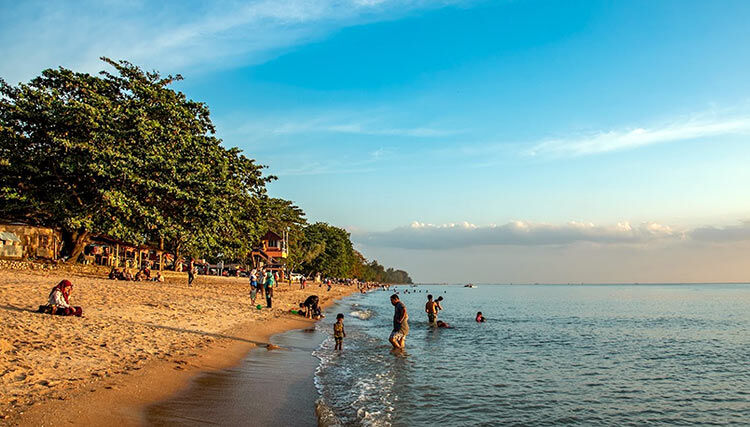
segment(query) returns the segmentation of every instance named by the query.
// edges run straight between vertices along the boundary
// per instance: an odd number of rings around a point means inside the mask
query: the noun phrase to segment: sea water
[[[328,337],[313,354],[320,360],[314,380],[321,397],[317,410],[323,424],[362,425],[541,425],[750,424],[750,284],[686,284],[676,285],[484,285],[474,289],[457,286],[396,287],[408,309],[410,329],[404,353],[393,353],[387,340],[392,328],[393,308],[389,300],[391,292],[377,291],[351,298],[330,310],[317,329],[331,330],[337,311],[345,315],[346,336],[343,352],[333,351],[333,339]],[[438,330],[428,325],[424,309],[427,293],[444,298],[439,318],[454,328]],[[477,324],[473,318],[481,310],[488,321]]]

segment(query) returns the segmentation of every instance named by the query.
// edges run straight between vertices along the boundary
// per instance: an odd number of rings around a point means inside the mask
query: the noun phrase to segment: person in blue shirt
[[[250,295],[251,303],[254,307],[255,306],[258,287],[257,279],[254,274],[251,274],[249,279],[250,281]]]
[[[275,285],[275,281],[273,273],[269,270],[266,275],[265,284],[265,293],[267,308],[272,308],[273,288]]]

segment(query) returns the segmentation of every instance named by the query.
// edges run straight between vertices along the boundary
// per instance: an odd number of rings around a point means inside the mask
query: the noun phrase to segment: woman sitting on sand
[[[73,286],[71,282],[67,280],[62,280],[58,285],[53,288],[49,295],[48,305],[39,307],[39,312],[67,316],[74,315],[80,317],[82,316],[82,308],[77,306],[70,306],[69,299]]]

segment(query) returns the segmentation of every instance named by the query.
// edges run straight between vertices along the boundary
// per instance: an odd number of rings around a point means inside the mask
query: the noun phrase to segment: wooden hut
[[[19,223],[5,223],[0,225],[0,257],[21,258],[27,259],[32,258],[55,260],[58,258],[62,244],[62,233],[58,230],[47,227],[35,226]]]
[[[262,267],[271,270],[276,270],[281,271],[286,263],[286,259],[288,256],[288,238],[285,232],[285,236],[281,236],[269,230],[260,240],[260,241],[255,247],[252,252],[252,257],[253,265],[257,268]]]

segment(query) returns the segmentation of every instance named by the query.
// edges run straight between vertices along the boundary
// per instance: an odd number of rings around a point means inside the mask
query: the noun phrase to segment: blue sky
[[[0,76],[12,82],[27,80],[44,68],[59,65],[94,72],[102,68],[96,58],[102,54],[187,77],[177,88],[208,104],[225,144],[241,147],[281,178],[270,186],[271,194],[296,201],[312,219],[347,227],[364,254],[411,270],[418,280],[579,281],[739,280],[743,278],[750,214],[749,184],[750,134],[750,4],[742,1],[703,2],[693,1],[370,1],[294,0],[243,2],[2,2],[0,21]],[[678,275],[667,258],[681,254],[712,260],[720,251],[730,258],[694,266],[686,255],[672,262],[692,266]],[[561,267],[540,273],[512,266],[542,260]],[[474,262],[478,254],[504,262],[502,272]],[[581,261],[594,254],[611,253],[603,269]],[[623,267],[623,251],[632,251],[633,262]],[[665,263],[647,268],[662,256]],[[648,271],[643,278],[632,271]]]

